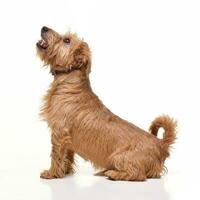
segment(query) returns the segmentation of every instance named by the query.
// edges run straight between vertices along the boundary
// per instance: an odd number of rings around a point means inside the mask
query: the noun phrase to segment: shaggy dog
[[[43,27],[41,31],[41,39],[37,44],[37,52],[44,64],[49,66],[54,79],[44,99],[44,106],[42,107],[41,114],[43,118],[48,124],[51,130],[51,140],[52,144],[51,159],[51,167],[41,173],[41,178],[51,179],[64,177],[66,174],[74,172],[74,154],[76,153],[85,159],[91,161],[94,166],[101,170],[97,175],[103,175],[113,180],[143,181],[149,178],[159,178],[165,169],[164,164],[165,159],[169,156],[169,149],[176,137],[176,122],[167,116],[161,116],[155,119],[151,124],[149,133],[126,121],[117,116],[104,106],[97,96],[93,92],[90,86],[89,75],[91,67],[91,52],[86,42],[78,38],[76,34],[68,33],[65,35],[61,35],[49,28]],[[156,138],[159,127],[165,128],[163,139]]]

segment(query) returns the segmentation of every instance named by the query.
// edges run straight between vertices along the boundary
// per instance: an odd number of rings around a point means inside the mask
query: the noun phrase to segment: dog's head
[[[76,34],[68,33],[64,35],[61,35],[53,30],[47,27],[43,27],[41,30],[41,40],[38,41],[36,45],[37,47],[37,52],[39,56],[44,63],[45,65],[49,65],[52,73],[66,72],[67,73],[72,71],[76,69],[78,69],[85,73],[87,75],[89,74],[91,66],[91,57],[90,50],[86,42],[85,43],[82,39],[78,38]]]

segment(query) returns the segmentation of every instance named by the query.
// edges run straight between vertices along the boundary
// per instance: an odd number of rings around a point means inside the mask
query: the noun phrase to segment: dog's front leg
[[[69,136],[65,136],[62,141],[61,149],[61,153],[64,154],[64,160],[65,170],[65,174],[74,173],[74,149],[72,143],[71,137]]]
[[[68,174],[73,173],[75,172],[74,167],[74,163],[75,165],[74,160],[74,151],[70,150],[66,150],[65,153],[65,161],[64,159],[65,165],[65,173]]]
[[[51,165],[49,170],[45,170],[41,173],[40,177],[42,178],[51,179],[56,178],[60,178],[64,177],[67,173],[73,172],[72,167],[70,167],[73,161],[73,153],[72,148],[71,137],[70,136],[60,137],[60,136],[56,134],[52,134],[52,142],[51,161]],[[66,155],[69,155],[67,158]],[[68,167],[65,166],[67,165]]]

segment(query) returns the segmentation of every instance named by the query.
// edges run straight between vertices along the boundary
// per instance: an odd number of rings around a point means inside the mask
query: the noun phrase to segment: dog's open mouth
[[[37,45],[38,48],[45,49],[49,46],[48,45],[47,41],[44,41],[46,40],[42,38],[42,39],[38,41],[36,45]]]

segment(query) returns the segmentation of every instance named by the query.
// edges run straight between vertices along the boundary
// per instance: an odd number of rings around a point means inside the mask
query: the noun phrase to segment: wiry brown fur
[[[76,153],[85,159],[92,162],[94,166],[103,170],[97,175],[104,175],[114,180],[144,181],[148,178],[159,178],[164,169],[164,161],[169,155],[169,147],[174,142],[176,135],[176,122],[167,116],[161,116],[155,119],[151,124],[149,133],[126,121],[115,115],[103,105],[99,99],[93,92],[90,86],[89,75],[91,64],[90,50],[88,46],[84,41],[79,39],[76,35],[69,33],[63,36],[50,29],[46,33],[42,33],[42,37],[48,44],[47,49],[37,48],[39,56],[43,60],[45,64],[50,66],[51,73],[56,70],[61,72],[54,75],[54,79],[44,99],[44,105],[41,113],[51,130],[52,146],[50,169],[41,173],[41,177],[50,179],[64,177],[65,175],[74,171],[74,153]],[[163,127],[165,131],[163,139],[156,138],[159,127]],[[62,39],[66,37],[70,38],[70,44],[65,44]]]

